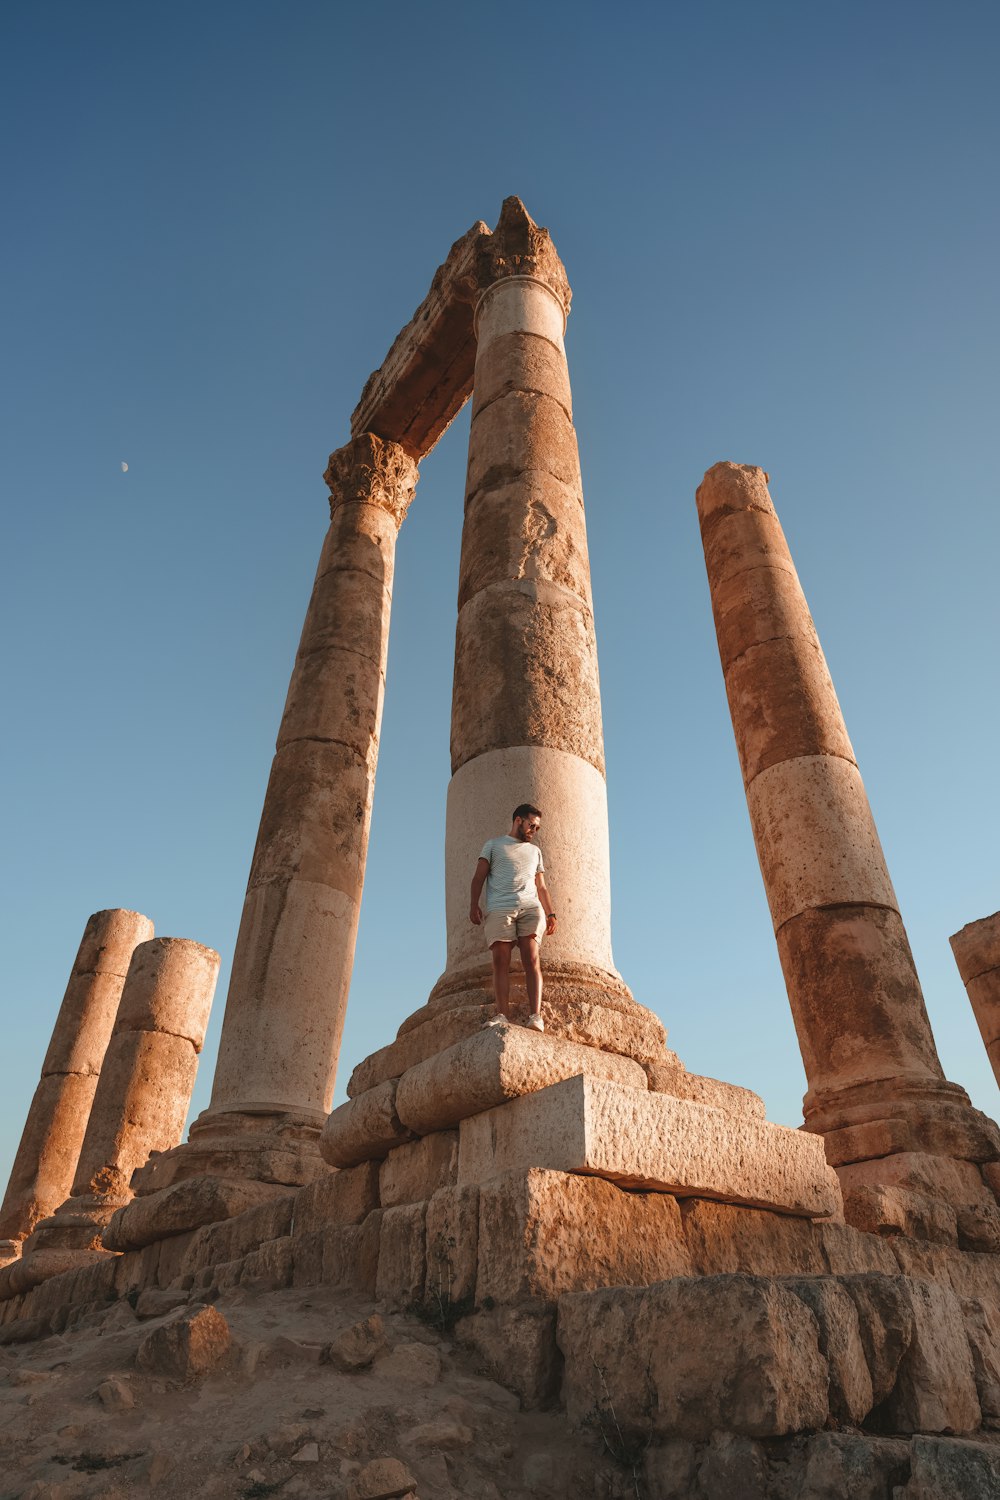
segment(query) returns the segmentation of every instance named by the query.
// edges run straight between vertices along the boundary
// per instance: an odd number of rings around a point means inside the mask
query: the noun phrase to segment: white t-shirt
[[[511,911],[526,907],[541,907],[534,877],[545,869],[541,851],[533,842],[523,842],[509,835],[505,835],[486,841],[479,857],[489,862],[490,869],[485,889],[486,911]]]

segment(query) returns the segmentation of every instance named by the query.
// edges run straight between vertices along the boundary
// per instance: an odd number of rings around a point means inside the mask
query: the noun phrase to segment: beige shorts
[[[519,938],[535,936],[540,942],[546,930],[547,920],[540,906],[526,906],[513,911],[486,912],[484,916],[484,928],[486,944],[489,949],[496,942],[514,943]]]

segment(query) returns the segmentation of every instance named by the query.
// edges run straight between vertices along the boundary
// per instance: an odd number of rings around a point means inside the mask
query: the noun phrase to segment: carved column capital
[[[395,519],[397,527],[402,523],[414,495],[418,476],[418,463],[398,444],[381,438],[371,433],[361,433],[331,455],[324,479],[330,490],[331,515],[339,506],[352,501],[358,501],[380,507]]]
[[[564,267],[547,230],[535,223],[518,197],[504,199],[500,218],[492,235],[481,235],[476,267],[479,295],[500,280],[511,277],[529,278],[541,282],[555,295],[568,316],[572,294]]]

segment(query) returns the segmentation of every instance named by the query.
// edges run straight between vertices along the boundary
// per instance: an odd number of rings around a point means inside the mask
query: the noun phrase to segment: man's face
[[[540,817],[533,815],[525,818],[518,818],[514,820],[514,832],[516,837],[523,842],[532,842],[540,827]]]

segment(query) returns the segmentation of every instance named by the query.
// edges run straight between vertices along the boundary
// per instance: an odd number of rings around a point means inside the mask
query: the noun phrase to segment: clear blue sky
[[[554,235],[575,291],[568,341],[588,513],[609,764],[616,962],[639,999],[660,1013],[687,1067],[759,1089],[774,1120],[798,1124],[804,1081],[751,838],[712,626],[693,497],[703,471],[720,458],[763,464],[830,662],[911,937],[946,1071],[994,1116],[1000,1102],[946,939],[953,930],[1000,907],[996,802],[998,723],[997,289],[999,9],[990,3],[541,4],[526,11],[441,3],[33,3],[5,6],[0,84],[5,185],[2,492],[6,501],[3,971],[2,1186],[86,916],[112,904],[146,911],[162,935],[192,936],[221,950],[224,966],[194,1106],[206,1104],[230,962],[275,732],[328,512],[322,472],[361,390],[454,239],[516,192]],[[444,918],[440,893],[466,413],[429,458],[400,540],[386,711],[362,929],[339,1080],[422,1002],[444,965]]]

